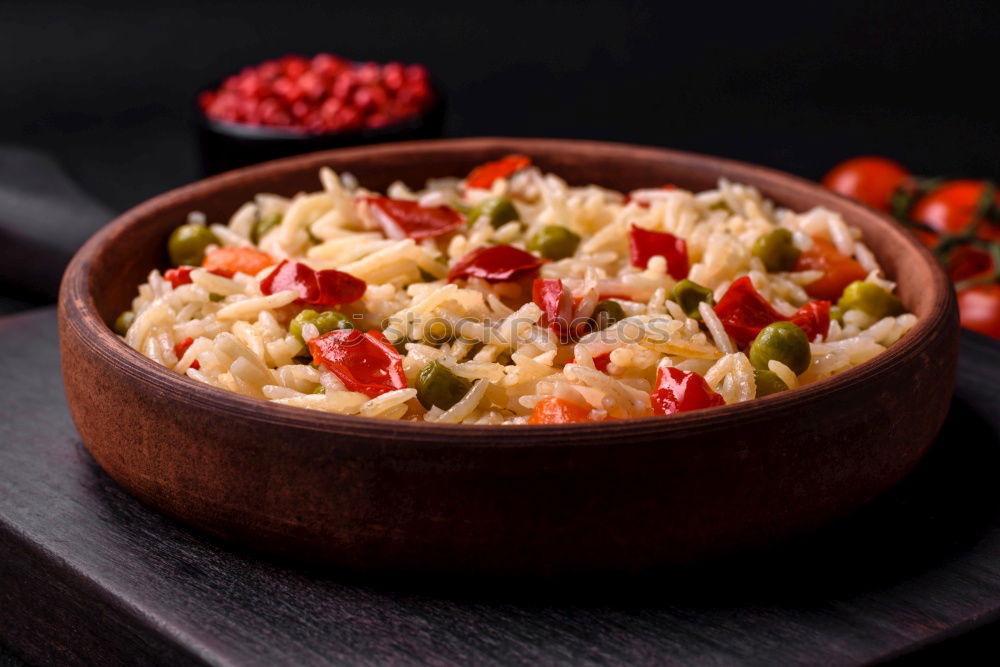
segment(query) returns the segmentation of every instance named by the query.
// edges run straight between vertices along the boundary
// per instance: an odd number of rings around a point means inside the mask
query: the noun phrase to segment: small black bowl
[[[344,132],[309,134],[280,128],[227,122],[211,119],[195,104],[195,113],[202,170],[206,176],[270,160],[329,149],[397,141],[440,138],[443,133],[446,111],[446,102],[439,85],[431,83],[432,102],[425,111],[384,127]],[[219,82],[203,90],[217,89]]]

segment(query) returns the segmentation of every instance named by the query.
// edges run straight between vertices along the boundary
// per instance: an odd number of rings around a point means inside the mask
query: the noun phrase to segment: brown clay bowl
[[[888,218],[804,180],[772,170],[733,161],[661,149],[579,141],[520,139],[459,139],[336,150],[278,161],[229,173],[174,190],[133,208],[104,228],[81,249],[64,275],[59,308],[63,374],[72,414],[84,442],[102,468],[138,498],[183,521],[227,539],[274,553],[350,568],[495,573],[544,573],[640,569],[695,560],[770,543],[813,529],[864,504],[907,474],[932,442],[947,412],[954,381],[958,332],[954,293],[929,252]],[[598,424],[501,427],[407,423],[328,414],[265,403],[200,384],[153,363],[126,346],[108,328],[152,267],[165,265],[165,239],[192,208],[220,220],[259,191],[290,194],[318,187],[317,170],[324,165],[354,173],[365,185],[381,189],[397,178],[417,186],[427,177],[464,174],[475,164],[512,152],[530,154],[539,165],[577,183],[595,182],[622,190],[671,182],[695,190],[713,187],[720,176],[757,186],[767,196],[798,211],[821,205],[840,212],[862,231],[919,323],[906,337],[875,359],[831,379],[756,401],[677,415]]]

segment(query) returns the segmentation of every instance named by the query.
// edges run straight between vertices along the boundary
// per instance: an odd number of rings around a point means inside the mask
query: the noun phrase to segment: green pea
[[[119,336],[125,336],[128,330],[134,322],[136,316],[133,310],[125,310],[116,319],[113,324],[113,329]]]
[[[676,284],[669,295],[669,300],[673,301],[678,304],[687,316],[696,320],[702,319],[699,309],[699,303],[706,302],[710,306],[715,304],[714,297],[711,290],[687,279],[683,279]]]
[[[528,250],[538,252],[542,257],[553,260],[559,260],[572,256],[581,240],[579,236],[567,228],[556,225],[549,225],[538,231],[528,242]]]
[[[434,361],[423,368],[419,374],[416,385],[418,401],[428,410],[433,405],[445,410],[452,408],[469,390],[472,384],[467,380],[457,376],[439,361]]]
[[[837,304],[841,311],[845,311],[855,309],[860,310],[873,317],[878,318],[903,314],[905,309],[900,299],[876,284],[863,281],[855,281],[848,285],[844,290]]]
[[[314,324],[321,335],[337,329],[353,329],[354,327],[349,317],[337,311],[325,311],[320,313],[310,309],[302,310],[289,324],[289,332],[305,344],[302,335],[302,330],[305,324],[310,323]]]
[[[281,223],[283,216],[279,213],[275,213],[270,215],[258,217],[251,231],[251,241],[256,244],[272,229]]]
[[[486,216],[494,229],[498,228],[510,221],[519,220],[520,216],[514,204],[510,199],[503,197],[485,199],[470,209],[468,213],[467,218],[470,224],[474,223],[481,217]]]
[[[219,244],[218,240],[205,224],[188,223],[180,226],[173,231],[168,240],[168,253],[173,266],[200,266],[203,261],[206,248],[212,244]]]
[[[809,367],[811,359],[811,353],[808,339],[803,330],[793,323],[785,321],[780,321],[763,328],[752,343],[749,350],[749,359],[754,368],[767,371],[769,360],[776,360],[787,366],[797,375],[802,373]]]
[[[626,318],[626,314],[623,308],[617,301],[611,300],[603,300],[597,304],[591,317],[595,321],[595,330],[603,330],[615,323]]]
[[[428,344],[434,346],[440,346],[455,339],[455,333],[454,326],[446,320],[440,319],[436,319],[424,327],[423,332],[423,341]]]
[[[209,292],[209,300],[216,303],[222,301],[225,297],[219,293]]]
[[[836,306],[832,306],[830,309],[829,316],[831,321],[836,321],[843,325],[843,319],[844,311],[840,307]]]
[[[763,369],[755,369],[754,373],[756,388],[756,397],[758,398],[788,390],[786,383],[775,373],[769,370]]]
[[[780,228],[756,238],[752,246],[751,251],[754,256],[759,257],[769,272],[791,271],[796,265],[800,252],[793,242],[793,235],[788,229]]]

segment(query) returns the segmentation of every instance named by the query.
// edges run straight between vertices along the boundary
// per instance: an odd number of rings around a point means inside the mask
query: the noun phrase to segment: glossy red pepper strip
[[[466,187],[487,189],[491,187],[494,181],[500,178],[506,178],[518,171],[531,165],[531,158],[524,155],[512,154],[498,160],[489,162],[474,168],[466,178]]]
[[[407,388],[407,383],[400,355],[381,332],[374,330],[364,333],[350,328],[332,331],[309,341],[308,347],[315,363],[326,368],[340,379],[348,390],[362,393],[372,398],[393,390]]]
[[[665,415],[711,407],[725,405],[724,399],[711,389],[703,377],[693,372],[688,372],[672,367],[662,367],[658,369],[656,387],[650,395],[654,414]]]
[[[808,339],[812,341],[820,334],[825,336],[828,332],[830,323],[830,308],[832,304],[828,301],[822,300],[808,303],[793,314],[789,320],[801,328],[806,334]]]
[[[166,271],[163,275],[165,279],[171,283],[174,289],[182,285],[191,283],[192,281],[190,274],[197,267],[184,266],[176,268],[172,268]]]
[[[743,276],[732,283],[714,309],[728,334],[742,347],[752,342],[763,328],[777,321],[791,321],[804,330],[810,341],[820,334],[824,335],[828,332],[830,303],[826,301],[811,302],[802,307],[792,317],[787,318],[773,308],[767,300],[756,291],[749,276]]]
[[[266,295],[285,290],[295,290],[299,295],[297,301],[316,305],[335,305],[351,303],[361,298],[367,289],[365,282],[346,273],[334,270],[315,271],[305,264],[288,260],[285,260],[261,282],[261,292]]]
[[[631,263],[635,266],[645,269],[650,258],[657,255],[663,256],[667,260],[668,266],[668,273],[676,280],[681,280],[687,277],[689,269],[689,261],[685,241],[668,233],[658,232],[645,229],[633,224],[629,234],[629,240]]]
[[[543,264],[544,260],[532,254],[508,245],[497,245],[495,246],[485,246],[472,251],[466,255],[454,266],[449,270],[448,279],[450,283],[460,278],[473,277],[478,277],[491,282],[509,281],[529,271],[534,271]]]
[[[536,279],[533,284],[532,296],[534,302],[543,312],[540,324],[549,328],[557,334],[561,342],[569,342],[573,324],[574,302],[572,295],[559,279]]]
[[[456,210],[447,206],[423,207],[416,201],[394,199],[387,197],[364,197],[374,218],[382,228],[387,237],[394,239],[410,238],[417,240],[439,236],[464,226],[465,220]]]

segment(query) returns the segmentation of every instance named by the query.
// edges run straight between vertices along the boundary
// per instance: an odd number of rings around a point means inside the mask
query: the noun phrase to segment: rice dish
[[[659,183],[625,193],[593,185],[573,185],[533,165],[527,156],[509,156],[460,177],[429,180],[419,191],[397,181],[383,194],[366,190],[351,174],[320,170],[320,190],[288,197],[262,193],[239,208],[226,223],[210,222],[194,211],[169,240],[173,269],[152,271],[115,327],[127,344],[150,359],[196,381],[274,403],[348,415],[447,423],[509,424],[586,422],[662,415],[746,401],[816,382],[869,360],[900,339],[917,321],[904,308],[859,231],[823,207],[799,213],[775,206],[752,187],[720,180],[715,189],[696,193]]]

